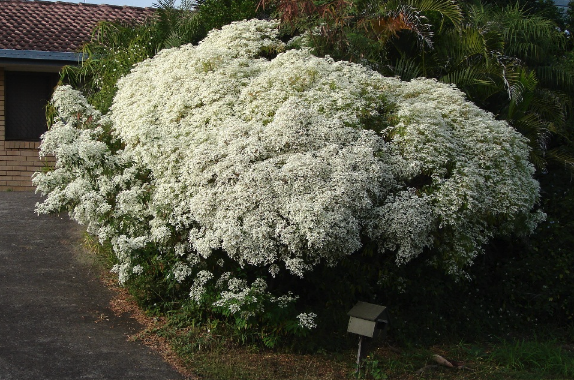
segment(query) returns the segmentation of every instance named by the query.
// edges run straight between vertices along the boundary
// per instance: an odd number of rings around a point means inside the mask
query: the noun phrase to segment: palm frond
[[[549,131],[556,135],[567,137],[563,130],[566,125],[568,110],[568,99],[564,97],[559,93],[546,89],[537,88],[533,93],[534,97],[533,101],[530,102],[529,107],[530,111],[536,113],[549,122]]]
[[[175,0],[157,0],[157,3],[153,3],[153,6],[157,8],[159,9],[157,10],[164,9],[175,9]]]
[[[536,66],[536,72],[537,76],[542,84],[553,88],[557,87],[564,90],[570,91],[574,90],[574,74],[560,66],[559,64],[551,64],[553,65],[541,66]]]
[[[417,9],[424,13],[427,12],[435,12],[439,13],[443,17],[447,19],[457,28],[462,25],[463,15],[462,11],[458,4],[454,1],[448,0],[405,0],[404,2],[412,7]]]
[[[398,76],[403,80],[408,81],[421,75],[422,69],[420,65],[414,58],[410,58],[406,56],[404,56],[399,59],[392,65],[391,70],[392,74]]]
[[[506,43],[505,48],[506,54],[526,59],[541,60],[545,58],[545,53],[552,49],[561,49],[564,45],[566,41],[563,35],[557,31],[557,27],[554,22],[546,18],[536,15],[529,15],[521,8],[517,5],[506,7],[493,16],[502,27],[501,32]]]
[[[548,149],[547,154],[548,158],[555,162],[563,164],[571,170],[574,171],[574,147],[563,145],[549,150]]]
[[[457,30],[451,29],[441,34],[437,39],[437,43],[433,53],[436,57],[436,60],[446,63],[446,66],[456,66],[471,59],[476,56],[479,56],[486,60],[488,57],[488,52],[486,42],[480,32],[475,28],[466,25]]]
[[[471,66],[463,66],[456,70],[450,72],[439,79],[441,82],[454,84],[461,88],[470,85],[489,85],[493,83],[490,81],[485,76],[483,71],[475,67]]]

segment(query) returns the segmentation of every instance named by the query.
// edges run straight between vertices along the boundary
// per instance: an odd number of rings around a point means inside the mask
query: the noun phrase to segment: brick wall
[[[5,191],[9,190],[16,191],[33,191],[34,189],[31,180],[32,174],[54,161],[52,157],[42,160],[39,159],[38,152],[39,142],[17,141],[5,141],[5,111],[4,70],[0,67],[0,191]]]

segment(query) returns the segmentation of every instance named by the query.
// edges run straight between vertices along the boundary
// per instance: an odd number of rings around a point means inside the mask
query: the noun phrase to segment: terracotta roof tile
[[[154,13],[155,9],[124,6],[101,5],[80,3],[16,0],[0,0],[0,49],[30,50],[64,52],[77,52],[83,44],[91,39],[92,30],[101,20],[131,22],[143,22]]]

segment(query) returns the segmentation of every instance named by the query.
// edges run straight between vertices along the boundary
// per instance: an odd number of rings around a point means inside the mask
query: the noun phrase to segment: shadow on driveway
[[[127,336],[134,333],[139,327],[134,321],[114,316],[108,306],[113,294],[98,281],[97,271],[89,261],[81,257],[81,250],[77,250],[81,237],[81,229],[66,216],[39,216],[34,213],[34,205],[42,198],[30,192],[0,192],[0,380],[81,379],[152,379],[156,380],[183,379],[181,375],[163,361],[159,355],[137,342],[127,341]]]

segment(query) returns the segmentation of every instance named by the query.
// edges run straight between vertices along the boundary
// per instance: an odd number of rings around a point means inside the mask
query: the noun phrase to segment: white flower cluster
[[[455,274],[471,262],[482,246],[495,232],[535,226],[540,215],[530,212],[538,197],[538,184],[533,178],[525,139],[512,128],[465,100],[463,94],[451,86],[425,79],[406,82],[382,76],[364,66],[312,56],[308,50],[288,50],[277,37],[276,22],[252,20],[232,24],[211,33],[198,45],[166,50],[144,62],[118,82],[118,92],[108,118],[100,118],[72,88],[60,88],[53,97],[62,119],[43,137],[42,152],[58,157],[57,170],[34,177],[39,190],[49,196],[37,210],[47,212],[69,207],[73,217],[90,226],[90,230],[112,243],[120,261],[117,271],[125,276],[139,272],[133,267],[140,249],[151,244],[177,261],[171,273],[179,282],[190,276],[196,277],[190,296],[198,301],[210,280],[224,286],[217,304],[236,312],[267,291],[264,278],[250,284],[228,276],[220,282],[199,265],[217,251],[226,253],[225,260],[241,266],[266,267],[273,278],[283,269],[301,278],[319,264],[336,265],[340,258],[360,250],[363,236],[378,242],[381,250],[395,253],[398,265],[406,262],[433,246]],[[90,116],[111,127],[111,140],[122,142],[123,150],[112,151],[101,141],[105,128],[82,129]],[[314,328],[313,314],[300,314],[300,325]]]
[[[315,318],[318,316],[314,313],[302,313],[297,316],[297,318],[299,321],[299,326],[303,328],[310,329],[317,327],[315,320]]]
[[[214,306],[225,307],[233,314],[241,311],[244,320],[256,314],[256,312],[264,312],[263,299],[266,298],[266,293],[267,284],[263,278],[257,278],[250,286],[245,280],[232,277],[227,280],[227,286],[228,290],[223,290],[221,293],[221,298],[213,304]]]

